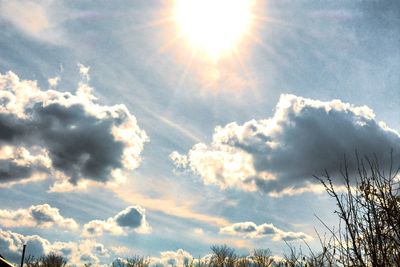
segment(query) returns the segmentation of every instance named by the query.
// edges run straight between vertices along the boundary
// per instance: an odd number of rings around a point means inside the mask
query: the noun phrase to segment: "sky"
[[[38,255],[54,252],[64,255],[74,265],[91,262],[98,266],[112,262],[116,258],[139,254],[152,257],[153,262],[162,266],[181,265],[188,259],[206,256],[212,244],[228,244],[244,255],[254,248],[268,248],[276,255],[282,255],[288,248],[286,243],[305,248],[305,242],[318,251],[319,245],[317,233],[323,234],[326,230],[318,218],[333,226],[337,222],[334,203],[313,176],[329,171],[335,184],[341,184],[339,170],[345,154],[352,161],[355,151],[362,155],[377,155],[385,165],[392,148],[395,160],[400,158],[400,6],[398,1],[378,0],[240,0],[232,1],[160,0],[110,1],[0,0],[0,254],[14,262],[19,262],[23,243],[27,245],[27,254]]]

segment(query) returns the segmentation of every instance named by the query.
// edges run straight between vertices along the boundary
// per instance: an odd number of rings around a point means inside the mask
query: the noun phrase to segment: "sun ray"
[[[167,16],[162,18],[154,20],[153,20],[149,22],[144,24],[140,24],[133,28],[138,29],[143,29],[157,27],[164,25],[170,24],[174,23],[175,19],[173,16]]]
[[[290,23],[286,21],[284,21],[267,16],[263,16],[255,14],[252,14],[254,20],[260,21],[262,22],[266,22],[267,24],[271,24],[283,26],[288,27],[298,27],[297,25]]]
[[[190,70],[192,66],[193,62],[196,57],[198,53],[198,49],[194,49],[190,55],[190,56],[187,62],[186,63],[183,71],[179,78],[178,82],[178,86],[176,87],[180,88],[184,82],[186,78],[186,77]]]
[[[264,43],[260,38],[253,34],[249,33],[248,32],[248,37],[254,41],[254,43],[258,44],[263,50],[271,56],[278,56],[278,54],[276,50],[270,45],[268,43]]]
[[[156,59],[156,58],[161,55],[172,49],[174,46],[178,41],[178,40],[182,38],[182,36],[181,34],[176,36],[161,46],[157,48],[157,50],[153,52],[153,54],[146,60],[147,64],[149,64],[157,60]]]
[[[183,36],[181,33],[173,38],[157,49],[156,53],[157,55],[162,54],[171,49],[178,41],[178,40],[182,38]]]
[[[256,20],[267,20],[268,18],[252,13],[256,4],[256,0],[202,0],[173,0],[175,5],[163,11],[155,20],[151,21],[141,27],[160,27],[164,29],[162,38],[164,41],[148,59],[147,64],[154,64],[160,59],[159,57],[167,52],[172,52],[175,59],[182,64],[181,72],[176,81],[175,90],[181,90],[186,81],[189,74],[196,80],[200,82],[201,90],[211,90],[215,93],[228,87],[235,91],[241,87],[245,90],[249,90],[256,95],[254,78],[250,69],[244,62],[252,42],[259,43],[266,51],[266,47],[259,38],[255,37]]]
[[[239,65],[242,72],[243,72],[246,79],[249,83],[249,88],[253,94],[254,95],[258,97],[260,93],[254,85],[255,84],[251,74],[251,70],[250,69],[245,63],[240,53],[237,49],[234,49],[233,53],[236,61],[237,61]]]
[[[287,66],[288,62],[286,61],[284,57],[282,57],[280,53],[279,54],[275,48],[270,44],[266,42],[263,42],[259,37],[254,34],[250,33],[247,33],[247,36],[255,43],[260,46],[263,50],[268,56],[268,57],[272,62],[272,60],[277,63],[283,66]]]
[[[229,54],[236,45],[240,42],[244,32],[248,31],[251,25],[252,18],[251,13],[252,1],[248,0],[238,0],[234,1],[226,0],[175,0],[175,16],[178,29],[186,38],[189,46],[197,48],[212,58],[217,58],[224,54]]]

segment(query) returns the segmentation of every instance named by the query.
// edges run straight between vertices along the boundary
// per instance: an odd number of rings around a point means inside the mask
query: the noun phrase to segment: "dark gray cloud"
[[[125,235],[130,232],[142,233],[142,234],[151,232],[151,228],[146,219],[145,209],[139,206],[130,206],[120,212],[113,217],[111,217],[105,220],[93,220],[89,222],[84,225],[82,235],[86,237],[102,236],[105,232],[113,235]]]
[[[53,214],[50,213],[45,210],[42,209],[37,207],[35,207],[31,210],[31,214],[34,219],[40,223],[53,222],[54,222],[55,218],[54,218]]]
[[[122,227],[126,227],[135,228],[139,227],[142,223],[144,215],[144,214],[143,210],[133,206],[126,209],[115,216],[115,220],[118,225]]]
[[[112,169],[118,168],[122,167],[122,162],[124,143],[116,140],[112,133],[112,128],[115,123],[115,118],[108,118],[100,119],[87,113],[82,105],[75,105],[68,107],[63,106],[59,104],[52,104],[45,107],[37,103],[32,111],[32,120],[31,124],[36,130],[37,140],[42,143],[42,146],[47,148],[54,168],[62,171],[70,177],[70,181],[75,183],[82,177],[104,182],[108,180]]]
[[[315,186],[317,182],[312,176],[320,174],[326,169],[332,174],[337,174],[343,161],[345,153],[352,160],[356,150],[360,155],[377,156],[384,164],[389,161],[390,152],[393,148],[395,160],[400,160],[400,136],[398,132],[390,128],[383,123],[376,120],[373,111],[366,106],[356,107],[338,100],[327,102],[318,101],[290,95],[282,95],[276,108],[274,116],[264,120],[253,120],[240,125],[234,122],[222,127],[217,127],[211,145],[197,144],[185,156],[175,152],[170,155],[178,167],[188,168],[201,176],[206,183],[216,184],[223,188],[228,187],[237,187],[247,190],[259,190],[275,195],[283,193],[289,194],[317,190]]]
[[[27,166],[22,165],[22,166],[8,160],[0,160],[0,181],[5,182],[7,182],[25,178],[26,177],[31,177],[33,173],[40,166],[31,166],[27,165]]]
[[[0,183],[28,179],[35,173],[57,172],[72,184],[77,184],[80,180],[85,179],[101,182],[106,182],[113,179],[113,170],[135,169],[140,163],[140,153],[147,138],[145,132],[138,127],[134,116],[130,114],[124,105],[108,106],[98,104],[89,87],[84,83],[79,84],[76,94],[58,92],[53,90],[43,91],[34,83],[30,81],[20,81],[16,75],[10,72],[0,77],[0,147],[22,147],[30,154],[35,154],[31,151],[41,149],[41,156],[51,163],[46,167],[23,160],[15,162],[15,156],[11,153],[8,158],[0,158]]]
[[[26,128],[22,123],[22,121],[17,119],[17,117],[12,115],[13,114],[0,114],[0,142],[10,142],[23,135],[23,134],[26,130]]]

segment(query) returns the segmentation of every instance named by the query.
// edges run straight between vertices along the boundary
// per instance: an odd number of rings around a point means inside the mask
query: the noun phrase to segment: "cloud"
[[[312,237],[302,232],[286,232],[276,227],[272,224],[266,224],[257,225],[253,222],[239,222],[226,227],[220,228],[220,233],[223,234],[239,236],[247,238],[264,238],[268,237],[275,241],[292,241],[297,239],[306,240],[312,240]]]
[[[37,39],[53,43],[59,43],[63,42],[63,31],[60,27],[62,22],[67,17],[61,11],[57,15],[53,7],[56,1],[50,0],[43,0],[39,1],[33,0],[15,0],[13,1],[0,1],[0,17],[7,21],[26,34]]]
[[[132,250],[131,248],[124,246],[111,246],[111,249],[114,254],[119,256],[131,254]]]
[[[198,143],[191,148],[187,154],[181,154],[175,151],[169,156],[178,168],[188,169],[199,175],[206,184],[214,184],[222,188],[232,187],[250,191],[260,190],[273,196],[322,190],[317,181],[311,176],[320,174],[326,169],[332,174],[336,174],[343,159],[344,154],[354,155],[356,149],[360,155],[371,155],[375,153],[382,162],[388,162],[390,150],[394,149],[396,159],[400,159],[400,134],[383,123],[376,120],[374,112],[366,106],[357,107],[339,100],[324,102],[291,95],[281,95],[273,117],[262,120],[252,120],[240,125],[235,122],[230,123],[223,127],[216,127],[211,144]]]
[[[20,262],[23,244],[27,244],[26,255],[31,255],[36,257],[53,252],[62,255],[68,259],[73,266],[80,266],[85,262],[99,263],[99,257],[109,257],[108,251],[104,246],[104,245],[93,240],[82,240],[78,242],[55,242],[53,243],[37,235],[32,235],[26,236],[10,231],[5,231],[0,229],[0,250],[3,257],[12,262]]]
[[[58,76],[52,78],[48,78],[48,83],[51,89],[52,87],[52,89],[56,88],[60,80],[60,77]]]
[[[4,75],[0,74],[0,151],[6,151],[0,158],[0,183],[14,183],[29,179],[39,174],[51,176],[56,178],[56,182],[53,187],[54,191],[66,189],[70,185],[76,185],[82,181],[92,181],[102,183],[120,181],[124,179],[124,171],[137,168],[140,164],[141,159],[140,154],[143,149],[144,144],[148,139],[145,132],[138,127],[136,119],[124,105],[107,106],[99,104],[90,87],[84,83],[80,83],[75,94],[68,92],[61,92],[53,90],[43,91],[38,87],[35,81],[20,80],[14,73],[9,72]]]
[[[197,235],[201,236],[204,235],[204,232],[202,228],[194,228],[193,231],[194,234]]]
[[[199,258],[194,258],[191,253],[182,249],[178,249],[175,251],[162,251],[158,257],[152,257],[144,258],[145,261],[148,262],[150,267],[160,267],[181,266],[189,266],[190,264],[197,265],[199,264]],[[128,263],[128,259],[119,257],[113,261],[113,266],[121,266]],[[200,258],[201,264],[205,264],[210,262],[212,255],[208,254]],[[125,252],[130,250],[124,247],[123,250]],[[119,248],[115,251],[119,252]],[[275,259],[279,257],[274,256]]]
[[[86,66],[80,63],[77,64],[79,68],[79,72],[82,78],[86,80],[86,81],[90,80],[89,72],[90,68],[89,66]]]
[[[139,206],[130,206],[123,210],[113,217],[109,218],[105,220],[93,220],[84,225],[83,229],[82,236],[86,237],[90,237],[101,236],[105,233],[113,235],[125,235],[130,232],[133,231],[137,233],[145,234],[151,232],[151,228],[146,219],[145,209]]]
[[[49,20],[47,14],[47,7],[50,1],[43,1],[44,3],[43,5],[36,1],[2,1],[1,4],[2,10],[1,15],[6,19],[13,23],[20,28],[34,35],[38,34],[44,30],[49,27]]]
[[[6,126],[8,122],[4,122],[4,118],[0,113],[0,184],[0,188],[11,184],[45,179],[49,172],[51,165],[51,161],[46,150],[38,147],[33,147],[29,150],[23,147],[3,144],[2,140],[7,140],[13,133],[13,129]],[[25,180],[21,180],[21,176],[27,179]]]
[[[147,209],[164,213],[170,216],[175,216],[181,218],[193,220],[213,225],[221,226],[231,223],[224,218],[203,213],[196,212],[194,208],[197,203],[193,196],[190,198],[183,198],[181,195],[178,200],[174,194],[160,194],[166,192],[159,192],[159,197],[150,196],[142,193],[138,193],[135,187],[120,186],[117,188],[113,188],[118,197],[130,204],[138,204]],[[164,188],[162,185],[157,188]]]
[[[159,266],[157,267],[166,266],[185,266],[189,265],[192,261],[193,260],[193,256],[188,252],[182,249],[178,249],[177,251],[165,251],[160,253],[160,257],[151,257],[150,260],[150,265],[153,266]]]
[[[62,229],[69,230],[77,230],[79,226],[74,219],[70,218],[65,218],[60,214],[58,209],[46,204],[31,206],[30,208],[24,209],[10,210],[4,209],[0,209],[0,223],[3,227],[7,227],[11,228],[16,227],[31,227],[48,228],[56,226]]]

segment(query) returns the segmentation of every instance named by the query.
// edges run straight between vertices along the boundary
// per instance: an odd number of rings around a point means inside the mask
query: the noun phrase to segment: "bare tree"
[[[332,254],[329,253],[327,247],[329,247],[333,238],[334,237],[330,237],[327,241],[325,234],[323,238],[319,235],[317,231],[316,232],[317,234],[322,248],[322,252],[316,253],[313,251],[305,240],[303,240],[305,244],[308,248],[310,253],[306,256],[302,256],[305,258],[305,267],[334,267],[338,266]]]
[[[340,175],[344,182],[344,190],[340,190],[333,181],[337,181],[338,177],[333,178],[327,171],[323,176],[315,176],[322,184],[330,196],[334,198],[338,209],[334,212],[339,216],[339,227],[335,229],[328,226],[320,220],[333,236],[328,246],[324,246],[325,254],[335,260],[339,264],[345,266],[360,266],[364,267],[371,266],[377,267],[390,266],[400,266],[400,203],[399,168],[393,167],[393,153],[391,153],[390,162],[381,163],[376,156],[360,158],[356,154],[356,168],[353,172],[345,158],[343,168],[341,168]]]
[[[150,259],[142,256],[136,255],[134,255],[134,256],[126,258],[125,260],[121,260],[119,259],[115,261],[112,263],[112,267],[148,267],[150,264]]]
[[[253,259],[254,265],[256,267],[267,267],[272,266],[272,265],[274,261],[272,257],[271,251],[268,249],[255,249],[252,254],[251,257],[252,261]]]
[[[213,267],[233,267],[238,259],[238,257],[235,253],[235,250],[225,245],[217,246],[219,245],[215,245],[211,247],[212,252],[212,256],[210,260],[210,264],[209,265]]]
[[[241,256],[243,257],[239,257],[236,262],[235,266],[238,267],[254,267],[253,261],[251,260],[252,259],[246,256]]]
[[[25,260],[25,266],[30,267],[62,267],[66,266],[67,262],[67,259],[62,256],[55,253],[49,253],[51,254],[40,256],[42,257],[36,258],[31,255]]]
[[[289,249],[289,253],[285,253],[284,256],[284,263],[286,267],[303,267],[306,259],[302,252],[301,248],[298,250],[294,247],[285,241]]]

